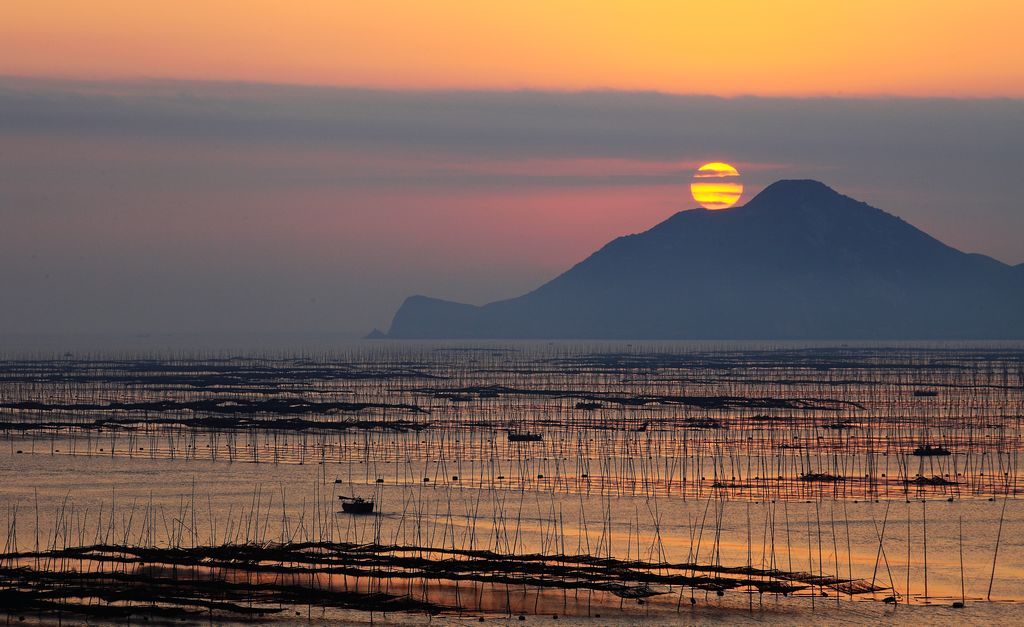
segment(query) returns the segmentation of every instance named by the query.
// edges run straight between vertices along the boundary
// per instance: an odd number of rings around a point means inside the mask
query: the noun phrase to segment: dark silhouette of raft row
[[[484,392],[506,396],[539,397],[578,399],[576,407],[580,409],[597,409],[604,403],[626,406],[671,405],[689,406],[704,409],[765,409],[834,410],[863,407],[854,402],[835,399],[807,398],[740,397],[681,395],[655,395],[651,394],[625,395],[610,393],[600,393],[584,390],[515,388],[503,386],[471,386],[456,388],[419,388],[414,391],[443,398],[458,398],[464,401],[470,400],[469,394],[479,394]]]
[[[911,368],[920,371],[957,370],[966,371],[976,368],[978,363],[1023,362],[1021,350],[1014,348],[971,349],[971,362],[965,362],[962,357],[966,351],[956,348],[935,348],[919,347],[907,348],[885,347],[870,348],[852,347],[815,347],[788,349],[778,347],[764,350],[750,348],[685,351],[660,351],[639,349],[629,352],[611,350],[599,352],[592,351],[545,358],[538,361],[560,368],[569,367],[611,371],[643,369],[653,370],[680,369],[702,369],[727,371],[735,368],[741,358],[743,364],[756,368],[774,368],[780,366],[816,371],[876,369],[878,361],[884,367],[892,370]]]
[[[269,414],[282,415],[305,414],[327,414],[362,411],[368,409],[382,409],[397,410],[413,413],[430,413],[416,405],[379,402],[343,402],[339,401],[317,402],[299,398],[273,398],[256,400],[243,398],[210,398],[198,400],[164,400],[145,402],[71,403],[49,403],[33,401],[0,402],[0,409],[24,411],[51,412],[90,412],[105,411],[140,412],[181,412],[185,411],[221,414]]]
[[[29,421],[0,421],[0,431],[22,431],[73,428],[78,430],[174,426],[204,430],[239,431],[257,430],[296,431],[318,430],[323,431],[340,431],[352,429],[374,429],[396,431],[419,431],[428,427],[427,423],[396,419],[382,420],[351,419],[345,420],[323,420],[296,418],[253,418],[241,416],[220,416],[214,417],[180,418],[118,418],[98,419],[90,422],[60,421],[35,422]]]
[[[383,612],[419,612],[435,614],[450,608],[441,605],[377,591],[359,592],[271,581],[254,581],[242,578],[228,579],[221,573],[205,572],[198,576],[191,573],[152,575],[142,568],[121,572],[115,571],[39,570],[27,567],[0,568],[0,612],[23,619],[27,613],[55,616],[124,621],[137,617],[180,620],[218,620],[243,621],[292,620],[298,612],[286,612],[286,608],[336,608]]]
[[[30,383],[50,382],[83,384],[94,383],[117,383],[123,385],[159,385],[198,388],[220,388],[226,386],[251,386],[295,382],[306,383],[316,381],[365,381],[399,379],[429,379],[437,376],[417,368],[417,364],[343,363],[297,358],[267,359],[248,357],[217,359],[82,359],[0,360],[0,381]]]
[[[306,576],[319,574],[374,579],[404,580],[465,581],[552,589],[602,590],[623,598],[639,598],[667,593],[660,586],[675,586],[714,592],[745,590],[786,595],[812,588],[829,588],[844,594],[865,594],[889,589],[867,581],[826,575],[752,567],[708,564],[652,562],[587,555],[545,554],[504,554],[492,551],[433,547],[319,542],[269,543],[167,548],[101,544],[44,551],[0,554],[0,563],[26,563],[43,560],[50,564],[92,564],[84,570],[96,579],[92,597],[117,596],[118,585],[103,584],[104,579],[126,584],[151,584],[153,579],[131,567],[161,568],[161,573],[182,568],[180,590],[196,596],[187,605],[202,605],[202,591],[191,568],[201,568],[205,572],[238,573],[275,575],[279,577],[302,575],[294,581],[309,580]],[[23,567],[0,570],[0,580],[13,589],[33,588],[33,579],[82,583],[84,577],[69,568],[39,572]],[[439,606],[414,603],[388,596],[368,598],[340,598],[312,596],[307,602],[319,604],[384,609],[429,610]],[[291,586],[250,587],[253,592],[262,592],[267,602],[294,602]],[[164,594],[154,591],[154,600],[171,597],[177,581],[164,577],[157,582]],[[211,584],[211,592],[231,591],[221,582]],[[242,576],[229,579],[238,583]]]

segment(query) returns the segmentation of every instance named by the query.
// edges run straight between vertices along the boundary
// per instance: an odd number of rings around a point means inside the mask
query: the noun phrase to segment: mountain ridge
[[[795,339],[949,339],[1012,338],[1024,336],[1024,272],[983,255],[965,253],[947,245],[901,219],[812,180],[783,180],[770,185],[744,205],[717,211],[695,209],[680,211],[644,232],[617,237],[557,277],[522,296],[476,306],[422,296],[409,297],[397,311],[387,336],[392,338]]]

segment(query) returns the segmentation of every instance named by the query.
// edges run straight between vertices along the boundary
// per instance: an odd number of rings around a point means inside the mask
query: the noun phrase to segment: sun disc
[[[703,207],[710,210],[717,210],[729,208],[738,202],[743,192],[743,186],[739,179],[739,171],[732,165],[722,162],[712,162],[702,165],[695,173],[690,187],[693,198]]]

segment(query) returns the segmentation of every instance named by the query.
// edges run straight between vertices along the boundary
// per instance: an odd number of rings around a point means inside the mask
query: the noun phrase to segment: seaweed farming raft
[[[71,617],[75,620],[198,619],[223,622],[363,619],[367,612],[398,612],[437,620],[540,615],[627,622],[641,616],[668,621],[681,611],[771,611],[811,617],[827,608],[956,608],[969,612],[991,599],[1012,606],[1024,598],[1024,582],[1008,564],[1024,561],[1021,492],[1024,404],[1024,350],[1010,345],[969,348],[791,348],[524,344],[476,346],[369,344],[315,356],[118,355],[0,360],[0,462],[7,471],[0,495],[7,532],[0,561],[0,603],[11,616]]]

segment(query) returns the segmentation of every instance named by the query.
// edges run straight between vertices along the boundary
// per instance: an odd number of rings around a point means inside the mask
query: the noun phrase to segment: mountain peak
[[[408,298],[396,314],[388,337],[417,338],[838,339],[1019,339],[1024,333],[1024,276],[1019,269],[955,250],[900,219],[812,180],[784,180],[771,184],[743,206],[721,211],[682,211],[645,232],[616,239],[553,280],[524,295],[478,307],[419,297]]]
[[[779,205],[794,206],[802,206],[813,205],[819,207],[831,205],[843,201],[849,201],[856,202],[834,190],[822,182],[811,179],[778,180],[769,185],[746,204],[750,206],[775,206]]]

